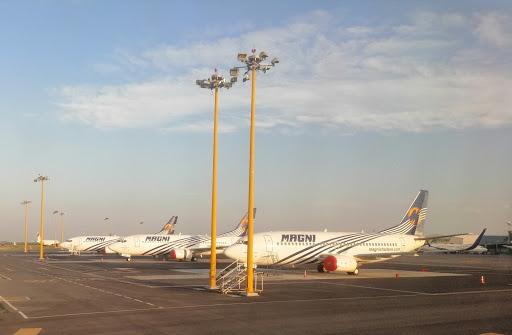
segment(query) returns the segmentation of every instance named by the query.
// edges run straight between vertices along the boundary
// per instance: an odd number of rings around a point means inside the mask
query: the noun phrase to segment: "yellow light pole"
[[[63,241],[63,231],[64,219],[64,215],[67,215],[67,213],[62,212],[58,214],[62,215],[61,216],[61,244]]]
[[[54,240],[56,240],[56,214],[59,214],[59,211],[55,211],[53,212],[54,220]]]
[[[231,88],[233,83],[237,81],[236,77],[229,82],[226,82],[222,75],[218,74],[215,68],[215,73],[210,78],[202,80],[196,80],[196,84],[202,88],[215,89],[214,127],[213,164],[212,198],[211,234],[211,255],[209,281],[209,289],[214,289],[218,288],[216,284],[216,189],[217,179],[216,181],[217,173],[217,152],[218,108],[218,92],[219,88]]]
[[[43,207],[44,201],[44,182],[51,179],[47,176],[43,176],[39,175],[35,180],[34,178],[34,182],[41,182],[42,187],[41,190],[41,218],[40,247],[40,258],[38,259],[42,260],[44,259],[43,252],[43,211],[44,205]]]
[[[238,69],[242,68],[247,70],[244,75],[243,80],[244,82],[250,79],[249,71],[252,71],[252,88],[251,111],[250,153],[249,182],[248,227],[247,262],[247,276],[246,280],[247,284],[245,295],[250,296],[258,295],[253,290],[254,271],[253,273],[253,241],[254,201],[254,138],[255,132],[254,128],[255,118],[255,88],[256,70],[260,70],[264,72],[268,71],[272,65],[272,67],[280,61],[276,58],[272,58],[271,64],[262,64],[269,55],[265,52],[261,52],[259,55],[255,54],[256,50],[252,49],[252,55],[248,56],[247,53],[238,53],[238,60],[246,64],[241,67],[235,67],[230,70],[231,76],[237,77],[239,73]]]
[[[32,202],[31,201],[25,200],[20,204],[25,205],[25,239],[24,252],[27,252],[27,224],[28,208],[28,204]]]

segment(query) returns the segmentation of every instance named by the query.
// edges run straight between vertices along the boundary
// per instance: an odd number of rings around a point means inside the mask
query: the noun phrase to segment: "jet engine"
[[[356,275],[359,273],[358,266],[357,262],[354,257],[350,256],[340,255],[336,256],[330,255],[324,259],[322,264],[325,271],[332,272],[336,271],[339,272],[346,272],[351,275]]]
[[[105,247],[97,252],[100,252],[98,253],[108,254],[112,254],[116,253],[116,252],[107,247]]]
[[[193,261],[197,261],[197,257],[193,256],[193,255],[192,251],[188,249],[179,248],[177,249],[173,249],[170,251],[169,258],[171,259],[188,260]]]

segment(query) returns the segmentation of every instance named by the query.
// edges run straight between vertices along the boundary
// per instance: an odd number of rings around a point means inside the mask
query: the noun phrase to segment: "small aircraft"
[[[47,240],[43,239],[43,246],[59,246],[59,243],[61,243],[57,240]],[[41,239],[39,231],[37,234],[37,243],[41,243]]]

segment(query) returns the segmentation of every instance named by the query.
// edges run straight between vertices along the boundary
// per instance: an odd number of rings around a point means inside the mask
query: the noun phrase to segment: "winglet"
[[[475,249],[479,244],[486,230],[486,228],[484,228],[480,235],[477,238],[473,244],[468,248],[464,249],[464,250],[468,250],[467,251]]]

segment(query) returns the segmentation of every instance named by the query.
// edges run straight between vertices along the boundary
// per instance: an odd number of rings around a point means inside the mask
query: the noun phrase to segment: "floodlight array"
[[[264,52],[260,52],[259,54],[255,54],[256,50],[252,49],[253,54],[248,56],[248,53],[239,53],[237,59],[241,62],[246,64],[240,67],[235,67],[230,70],[230,76],[232,76],[231,82],[233,82],[233,78],[237,78],[239,74],[239,69],[247,69],[243,76],[243,82],[251,79],[249,72],[253,70],[260,70],[265,73],[272,67],[279,63],[279,58],[273,58],[269,64],[262,64],[268,57],[268,53]]]
[[[213,89],[220,88],[226,88],[228,89],[232,87],[233,83],[237,82],[236,81],[231,79],[231,81],[227,82],[223,76],[219,74],[215,73],[209,78],[208,79],[196,80],[196,85],[200,86],[201,88],[205,88],[213,90]]]

